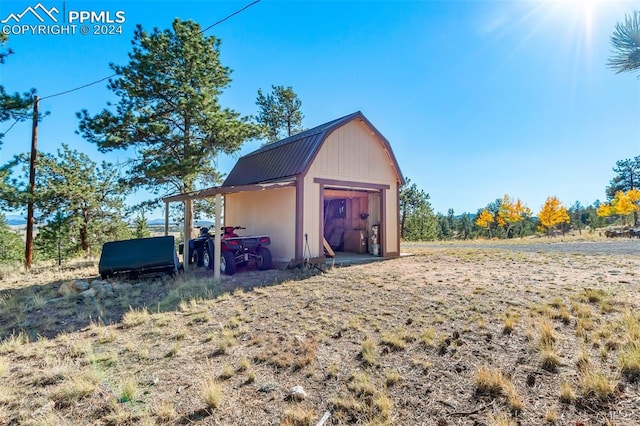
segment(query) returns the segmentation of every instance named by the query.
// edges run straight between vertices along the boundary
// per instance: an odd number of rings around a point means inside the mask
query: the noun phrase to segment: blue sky
[[[474,212],[505,193],[522,200],[536,213],[548,195],[556,195],[568,206],[577,200],[586,205],[605,198],[605,187],[613,176],[615,161],[640,155],[640,81],[632,74],[616,75],[606,67],[614,24],[640,7],[640,1],[574,0],[538,1],[328,1],[308,2],[264,0],[205,33],[222,38],[221,60],[233,70],[231,86],[224,92],[221,102],[245,115],[256,114],[255,100],[258,88],[267,89],[273,84],[293,87],[303,102],[304,127],[312,127],[360,109],[389,140],[404,174],[429,194],[435,211]],[[0,82],[10,91],[23,91],[33,87],[43,97],[85,84],[112,74],[108,63],[125,64],[135,26],[168,28],[175,17],[197,20],[204,28],[251,2],[247,1],[130,1],[70,0],[64,4],[65,10],[125,12],[122,35],[11,35],[7,46],[16,51],[0,69]],[[41,109],[51,112],[39,128],[39,149],[52,153],[64,142],[98,160],[126,161],[127,152],[100,153],[77,134],[76,112],[84,108],[95,114],[115,99],[103,83],[67,95],[41,101]],[[0,163],[29,148],[31,123],[19,123],[5,137],[0,154]],[[0,20],[39,1],[1,1]],[[236,157],[220,157],[217,164],[222,172],[230,172]],[[40,1],[45,7],[63,9],[62,0]],[[247,142],[240,155],[257,148],[261,142]],[[148,196],[142,191],[130,200],[136,202]],[[6,131],[11,123],[1,123],[0,131]]]

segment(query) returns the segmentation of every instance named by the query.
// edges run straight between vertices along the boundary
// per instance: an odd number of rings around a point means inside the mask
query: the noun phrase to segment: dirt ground
[[[216,284],[207,275],[130,287],[143,296],[147,287],[156,289],[146,297],[128,296],[134,310],[124,308],[123,301],[87,300],[73,294],[51,304],[72,304],[84,317],[62,331],[42,317],[64,321],[48,303],[32,303],[29,312],[22,314],[23,335],[9,335],[6,316],[2,318],[4,334],[0,349],[0,424],[316,424],[328,412],[327,424],[470,425],[640,425],[640,294],[640,241],[508,243],[404,245],[402,250],[414,256],[330,270],[326,272],[276,270],[263,274],[256,271],[241,272]],[[1,312],[18,305],[16,298],[47,293],[69,277],[48,277],[48,282],[25,285],[36,292],[22,293],[20,279],[3,282]],[[106,320],[104,326],[88,313],[100,310]],[[307,396],[299,399],[290,390],[301,385]],[[214,389],[219,397],[213,401],[205,396]],[[34,335],[47,335],[32,342]]]

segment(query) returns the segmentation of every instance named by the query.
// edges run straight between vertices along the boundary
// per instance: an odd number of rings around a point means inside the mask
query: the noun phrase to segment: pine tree
[[[135,227],[133,234],[134,238],[145,238],[150,237],[150,233],[147,220],[144,213],[143,209],[140,214],[136,218],[134,223]]]
[[[436,238],[438,231],[438,219],[433,210],[429,201],[430,197],[429,194],[418,188],[416,184],[411,182],[410,178],[405,178],[405,183],[400,189],[400,224],[401,238],[408,240],[432,240]]]
[[[46,260],[56,260],[58,266],[62,266],[62,261],[68,259],[75,257],[79,251],[79,246],[76,235],[72,232],[72,221],[69,217],[65,217],[61,212],[56,212],[53,218],[46,224],[40,227],[37,235],[34,241],[34,247],[37,252],[39,258]]]
[[[294,91],[292,87],[276,86],[272,86],[272,93],[264,94],[260,88],[258,91],[258,96],[256,102],[258,106],[258,114],[256,118],[256,122],[261,128],[269,143],[271,143],[299,132],[302,130],[302,120],[304,116],[301,110],[302,103]]]
[[[104,231],[113,230],[113,224],[121,221],[124,197],[127,191],[125,186],[120,182],[120,175],[116,167],[109,163],[96,164],[87,155],[71,149],[63,143],[56,155],[38,152],[38,172],[36,176],[36,187],[34,203],[36,208],[36,216],[39,222],[46,223],[60,214],[67,220],[78,242],[79,248],[86,256],[91,256],[97,243],[104,238]],[[9,181],[8,174],[4,187],[0,187],[0,197],[10,208],[24,208],[28,197],[28,171],[29,155],[23,154],[11,161],[5,170],[12,171],[21,167],[21,174],[16,170],[17,177]],[[114,239],[107,233],[108,238]]]
[[[9,264],[21,262],[24,258],[24,251],[25,247],[20,235],[8,226],[5,215],[0,212],[0,264]]]
[[[612,54],[607,65],[617,73],[626,72],[632,72],[640,70],[640,12],[636,11],[631,16],[625,15],[625,19],[623,23],[617,23],[613,34],[611,38],[611,44],[613,48]]]
[[[170,30],[155,29],[149,33],[140,26],[135,30],[128,64],[123,66],[110,64],[117,76],[107,86],[119,99],[114,111],[106,109],[92,117],[85,109],[79,113],[81,134],[103,152],[129,149],[136,153],[129,169],[128,181],[134,187],[146,187],[159,196],[164,192],[185,193],[195,190],[200,179],[219,182],[222,177],[215,167],[215,160],[219,154],[231,154],[237,152],[245,141],[260,134],[258,128],[238,113],[220,105],[219,98],[223,90],[229,86],[231,70],[220,63],[220,40],[212,36],[206,37],[197,22],[175,19]],[[191,229],[191,218],[187,218],[187,226]]]

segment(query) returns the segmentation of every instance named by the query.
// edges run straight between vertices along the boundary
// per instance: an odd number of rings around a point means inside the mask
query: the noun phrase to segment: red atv
[[[229,275],[234,274],[238,265],[246,265],[250,260],[255,262],[258,270],[266,270],[271,268],[272,264],[272,259],[271,252],[266,246],[270,245],[270,237],[265,235],[259,236],[238,236],[234,231],[238,229],[246,229],[239,226],[226,226],[222,228],[224,232],[221,238],[221,250],[220,269],[222,273]],[[198,238],[189,241],[189,263],[194,263],[198,266],[202,266],[208,269],[213,269],[214,249],[214,240],[215,236],[210,233],[208,228],[202,227]]]

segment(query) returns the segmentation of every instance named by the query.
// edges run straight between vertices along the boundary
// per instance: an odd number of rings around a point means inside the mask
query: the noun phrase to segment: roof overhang
[[[218,194],[225,195],[235,193],[245,192],[260,191],[292,187],[296,185],[296,177],[288,179],[270,182],[248,185],[228,186],[212,187],[183,194],[178,194],[162,198],[165,203],[208,198],[212,197]]]

